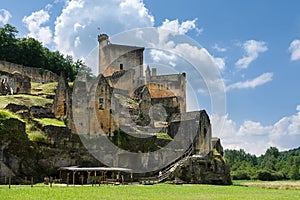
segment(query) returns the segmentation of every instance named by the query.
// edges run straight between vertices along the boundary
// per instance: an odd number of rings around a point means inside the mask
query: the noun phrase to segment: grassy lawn
[[[32,188],[29,186],[12,186],[10,190],[7,186],[0,186],[0,198],[3,199],[75,199],[160,199],[164,200],[171,199],[244,199],[300,199],[300,190],[282,190],[270,189],[255,187],[233,186],[194,185],[180,185],[158,184],[160,185],[146,186],[109,186],[105,185],[97,186],[54,186],[51,188],[48,186],[35,186]]]
[[[37,119],[39,118],[34,118],[34,120],[39,122],[42,126],[50,125],[57,126],[65,127],[66,126],[64,122],[59,120],[55,118],[45,118]]]
[[[24,105],[29,107],[34,106],[45,106],[45,104],[50,103],[52,103],[52,101],[53,100],[44,98],[37,96],[27,95],[23,94],[20,94],[16,95],[10,95],[0,96],[0,109],[2,109],[6,107],[9,103],[12,103],[20,105]]]
[[[35,82],[31,82],[31,86],[32,90],[31,93],[34,94],[55,94],[55,91],[57,87],[58,83],[56,82],[45,83],[45,84]]]
[[[23,121],[19,116],[7,110],[0,110],[0,119],[7,119],[11,118],[18,119],[18,120]]]

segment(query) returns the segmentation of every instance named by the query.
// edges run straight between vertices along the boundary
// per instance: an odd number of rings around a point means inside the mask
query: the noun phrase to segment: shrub
[[[256,172],[258,173],[257,174],[256,179],[264,181],[269,181],[282,180],[286,177],[281,172],[277,172],[270,170],[260,170]]]
[[[250,176],[248,172],[240,170],[236,171],[233,171],[231,174],[233,180],[250,180]]]

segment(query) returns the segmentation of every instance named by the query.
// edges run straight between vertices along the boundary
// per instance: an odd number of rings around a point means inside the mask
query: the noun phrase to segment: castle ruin
[[[74,85],[73,96],[76,100],[73,99],[73,114],[74,120],[78,134],[96,138],[99,134],[120,140],[119,136],[126,138],[127,146],[129,152],[144,152],[151,151],[143,155],[138,154],[135,158],[130,158],[126,152],[118,150],[116,154],[111,155],[107,155],[111,161],[110,166],[117,167],[123,167],[131,169],[144,169],[151,168],[155,174],[159,171],[168,169],[167,173],[174,178],[177,172],[181,172],[178,168],[183,165],[185,160],[196,156],[196,157],[203,161],[198,162],[198,166],[199,171],[197,177],[185,179],[181,173],[179,177],[187,182],[199,183],[208,181],[202,178],[206,174],[218,174],[215,179],[230,185],[230,178],[228,166],[223,162],[217,166],[213,153],[211,126],[209,117],[204,110],[191,112],[186,112],[186,73],[179,74],[159,75],[156,68],[151,68],[144,65],[143,60],[144,47],[142,47],[113,44],[109,41],[109,37],[105,34],[98,35],[99,49],[99,75],[97,79],[91,81],[87,76]],[[165,145],[163,148],[170,152],[180,152],[177,154],[170,153],[171,162],[159,153],[161,152],[132,142],[138,140],[145,144],[150,141],[149,137],[155,137],[159,133],[165,133],[172,138],[172,142],[177,145],[171,146]],[[100,144],[97,148],[94,143],[90,146],[85,146],[92,152],[102,148]],[[150,154],[157,159],[154,161],[149,161]],[[87,98],[83,98],[85,93],[89,93]],[[163,163],[166,165],[157,167],[159,163]],[[193,166],[194,171],[197,166]],[[170,170],[171,166],[175,169]],[[193,174],[192,171],[187,174]],[[178,164],[183,161],[182,165]]]

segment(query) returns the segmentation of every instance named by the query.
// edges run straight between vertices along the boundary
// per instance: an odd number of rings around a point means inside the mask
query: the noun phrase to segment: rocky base
[[[176,182],[186,183],[199,184],[207,184],[228,185],[232,184],[230,173],[230,169],[228,165],[223,158],[217,151],[213,150],[210,154],[205,157],[197,156],[190,156],[186,158],[180,162],[171,169],[171,173],[169,177],[171,181]]]

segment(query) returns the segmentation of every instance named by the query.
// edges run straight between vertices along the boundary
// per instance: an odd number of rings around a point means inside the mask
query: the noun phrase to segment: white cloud
[[[290,53],[291,51],[291,60],[294,61],[299,60],[300,58],[300,40],[296,39],[297,40],[293,40],[290,45],[289,48]]]
[[[29,16],[25,16],[22,21],[28,29],[29,31],[28,37],[32,37],[40,41],[45,45],[50,44],[52,41],[52,33],[49,26],[41,26],[45,23],[49,21],[50,16],[48,12],[44,10],[40,10],[35,12],[34,12]]]
[[[250,136],[248,135],[257,136],[261,136],[268,135],[268,134],[271,130],[272,127],[268,126],[264,126],[259,122],[254,122],[250,120],[246,120],[246,122],[245,120],[242,126],[241,125],[238,131],[238,135],[243,136]]]
[[[286,116],[282,118],[273,124],[265,126],[259,122],[255,122],[250,120],[245,120],[242,125],[238,126],[234,121],[228,118],[228,114],[224,116],[214,115],[210,118],[213,126],[213,129],[223,123],[223,126],[220,132],[217,133],[213,131],[213,135],[221,138],[224,148],[231,149],[243,149],[247,152],[258,155],[263,154],[270,146],[275,146],[281,150],[285,150],[299,147],[300,135],[300,105],[298,105],[296,114],[290,116]]]
[[[153,49],[151,49],[150,54],[152,58],[155,62],[161,62],[161,60],[163,60],[169,64],[170,65],[174,67],[176,66],[176,62],[177,58],[174,54],[168,53],[161,50]]]
[[[235,63],[235,65],[239,68],[244,69],[248,68],[249,64],[258,58],[259,53],[261,53],[267,51],[268,49],[265,42],[261,41],[251,40],[247,40],[242,46],[246,53],[246,55],[244,56]]]
[[[213,57],[213,59],[215,63],[218,67],[220,70],[224,70],[226,65],[225,60],[224,58],[217,57]]]
[[[9,20],[12,16],[11,16],[10,12],[4,9],[0,9],[0,23],[5,24],[7,24]]]
[[[77,59],[86,57],[91,50],[97,46],[97,34],[99,34],[97,27],[101,27],[101,32],[104,32],[110,35],[116,34],[126,30],[137,28],[150,27],[154,26],[154,17],[149,12],[141,0],[116,0],[110,1],[100,0],[96,1],[92,0],[73,0],[67,2],[60,16],[57,17],[55,24],[55,29],[54,40],[57,50],[61,51],[62,53],[72,55]],[[78,36],[82,40],[78,44]]]
[[[248,80],[244,82],[240,82],[234,83],[228,86],[227,87],[227,92],[228,90],[237,89],[254,88],[258,86],[262,85],[268,82],[272,81],[273,75],[273,73],[265,73],[251,80]]]
[[[82,30],[86,27],[85,26],[80,24],[81,23],[75,23],[73,27],[74,32],[78,32],[81,28]]]
[[[159,33],[160,38],[159,38],[161,43],[165,43],[164,42],[170,34],[176,34],[183,35],[192,30],[197,30],[195,31],[199,34],[203,32],[203,29],[198,28],[196,25],[196,23],[197,19],[183,21],[181,24],[178,19],[173,20],[165,19],[161,26],[158,27],[159,30],[158,30],[160,34]]]
[[[150,22],[153,26],[154,22],[154,18],[151,14],[150,16],[148,9],[145,6],[143,2],[139,0],[125,0],[125,1],[120,3],[120,8],[124,15],[132,16],[133,13],[136,13],[135,19],[136,19],[142,24],[147,24]],[[134,19],[127,22],[130,23],[130,22],[135,23]],[[133,24],[129,25],[132,26]]]
[[[74,47],[78,47],[81,43],[79,35],[77,38],[76,36],[74,43]]]
[[[222,47],[221,47],[217,44],[215,43],[212,48],[218,51],[219,52],[225,52],[228,50],[226,48]]]
[[[160,27],[160,28],[172,31],[182,35],[187,33],[189,31],[194,29],[198,31],[197,32],[201,33],[204,30],[202,29],[197,28],[196,23],[197,19],[191,20],[187,20],[183,22],[180,24],[178,20],[178,19],[170,21],[169,19],[165,19],[165,20],[161,26]]]

